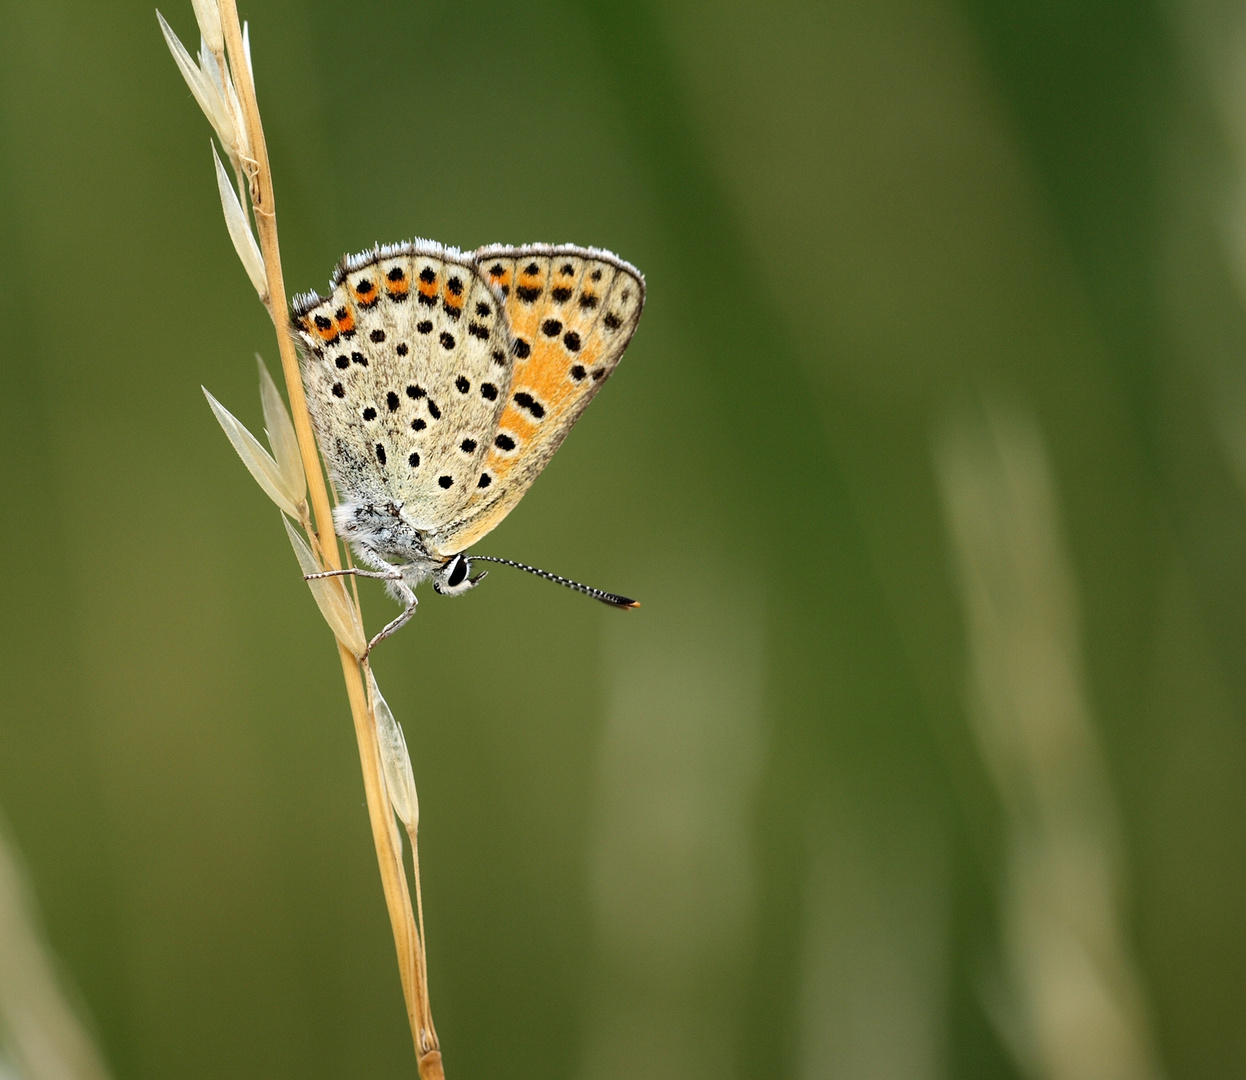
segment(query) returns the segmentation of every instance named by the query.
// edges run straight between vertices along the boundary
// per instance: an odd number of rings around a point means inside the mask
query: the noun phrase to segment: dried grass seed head
[[[378,743],[386,785],[394,812],[412,833],[418,829],[419,808],[412,768],[403,732],[386,701],[381,694],[370,667],[368,673],[372,706],[377,725]]]
[[[261,400],[266,432],[273,456],[285,484],[285,492],[293,497],[297,505],[303,503],[306,497],[307,485],[296,434],[291,418],[279,391],[260,355],[256,353],[256,359],[259,372]]]
[[[367,642],[356,606],[341,576],[313,578],[307,583],[322,614],[337,639],[359,660],[367,653]],[[287,519],[282,518],[304,576],[323,573],[306,541]]]
[[[158,10],[157,15],[163,35],[177,65],[192,94],[211,124],[232,162],[248,161],[250,156],[240,105],[222,53],[213,52],[206,36],[202,37],[198,61],[193,59],[161,14]],[[216,24],[219,28],[219,12]]]
[[[216,0],[192,0],[192,4],[203,41],[208,50],[218,56],[224,54],[224,38],[219,7]]]
[[[249,472],[264,491],[285,514],[297,519],[301,518],[300,507],[304,497],[305,483],[291,484],[285,471],[252,434],[209,392],[202,388],[213,412],[225,433]]]
[[[249,225],[246,214],[231,180],[223,166],[213,144],[212,150],[219,193],[228,231],[237,253],[262,303],[268,306],[268,289],[266,271],[262,254]]]

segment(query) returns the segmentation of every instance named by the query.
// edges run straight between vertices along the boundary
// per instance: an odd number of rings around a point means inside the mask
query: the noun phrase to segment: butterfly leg
[[[351,575],[364,578],[384,580],[390,583],[390,588],[397,593],[397,598],[404,604],[404,610],[381,630],[368,644],[368,654],[380,642],[402,627],[415,614],[418,604],[418,600],[413,590],[403,581],[401,572],[394,568],[384,571],[368,571],[357,568],[347,568],[304,575],[304,580],[314,580]]]
[[[310,581],[334,577],[352,575],[365,578],[392,581],[400,580],[401,576],[400,571],[394,570],[379,572],[362,570],[358,568],[347,568],[304,575],[304,580]]]
[[[381,630],[369,643],[367,649],[368,654],[380,642],[402,627],[415,614],[418,604],[418,600],[414,592],[404,581],[401,572],[397,568],[391,567],[382,571],[369,571],[358,568],[347,568],[304,575],[304,580],[314,580],[351,575],[364,578],[384,580],[390,583],[390,588],[404,606],[404,610]]]
[[[397,593],[404,605],[404,610],[381,630],[368,644],[368,653],[381,641],[388,637],[406,624],[415,613],[418,605],[418,600],[413,590],[399,579],[392,586]]]

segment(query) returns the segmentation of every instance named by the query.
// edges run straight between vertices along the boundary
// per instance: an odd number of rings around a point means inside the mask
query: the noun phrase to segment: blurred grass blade
[[[362,658],[367,652],[367,643],[356,607],[344,583],[344,577],[313,579],[307,583],[322,614],[337,638],[356,658]],[[282,518],[303,574],[307,575],[320,573],[323,569],[316,561],[308,544],[287,519]]]
[[[284,513],[296,519],[300,517],[298,505],[303,496],[302,491],[292,490],[287,483],[286,477],[279,465],[252,434],[204,388],[202,388],[215,416],[241,459],[259,485]]]
[[[1000,907],[1006,975],[984,994],[984,1003],[1024,1071],[1040,1080],[1157,1080],[1161,1076],[1141,983],[1121,917],[1123,882],[1118,813],[1084,681],[1075,579],[1060,528],[1059,494],[1037,423],[1027,414],[989,405],[983,417],[967,416],[946,428],[935,452],[966,622],[972,697],[969,706],[980,751],[1000,797],[1008,828]]]
[[[57,964],[38,926],[36,913],[15,847],[11,843],[3,823],[0,819],[0,1032],[5,1050],[23,1080],[108,1080],[109,1072],[57,975]]]

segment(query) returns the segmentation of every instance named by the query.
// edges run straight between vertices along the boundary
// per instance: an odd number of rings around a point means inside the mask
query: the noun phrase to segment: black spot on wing
[[[513,399],[516,405],[525,410],[534,418],[539,420],[545,416],[545,409],[543,405],[527,392],[521,391],[514,395]]]

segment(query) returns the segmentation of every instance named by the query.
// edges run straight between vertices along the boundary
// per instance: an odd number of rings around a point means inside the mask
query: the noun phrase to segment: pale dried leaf
[[[344,583],[343,576],[311,580],[307,583],[323,616],[339,641],[357,658],[362,658],[367,652],[367,643],[357,609]],[[304,576],[322,572],[308,544],[287,519],[282,519]]]
[[[369,669],[369,676],[372,706],[377,725],[378,742],[386,784],[392,806],[396,815],[412,833],[418,829],[418,801],[411,763],[402,729],[379,690],[373,673]]]
[[[295,518],[299,518],[298,503],[302,498],[291,498],[282,472],[276,462],[252,434],[204,388],[203,391],[216,418],[248,470],[267,495],[274,501],[283,512]]]
[[[251,230],[230,178],[226,172],[213,144],[212,150],[221,201],[228,230],[236,251],[262,302],[267,303],[268,293],[267,279],[263,258]]]
[[[260,391],[267,436],[273,455],[282,475],[286,492],[296,504],[303,501],[306,495],[306,481],[295,430],[280,393],[260,356],[256,354],[260,378]]]

